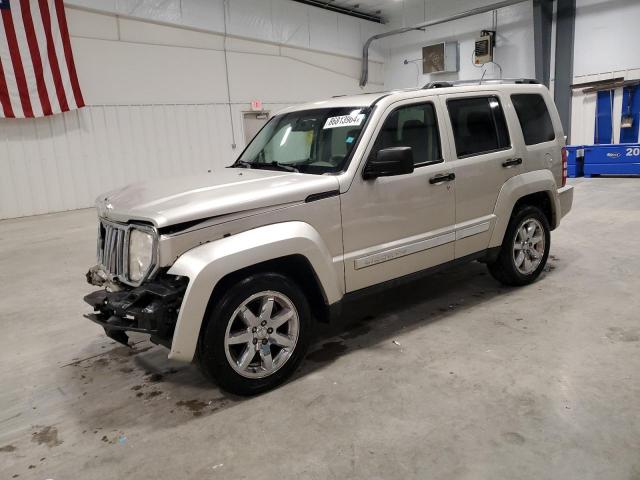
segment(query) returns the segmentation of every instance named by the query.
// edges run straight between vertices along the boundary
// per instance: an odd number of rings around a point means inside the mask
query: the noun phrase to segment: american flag
[[[63,0],[0,0],[0,82],[0,117],[11,118],[25,118],[46,116],[82,107],[84,103],[75,68],[64,9]]]

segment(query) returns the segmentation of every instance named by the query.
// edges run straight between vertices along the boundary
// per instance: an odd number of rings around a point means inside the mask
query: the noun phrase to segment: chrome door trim
[[[354,267],[356,270],[402,257],[423,251],[455,241],[455,230],[450,232],[400,246],[384,250],[377,253],[358,258],[354,262]]]
[[[405,241],[394,242],[395,245],[390,248],[386,248],[373,253],[358,257],[354,261],[354,269],[357,270],[392,260],[417,253],[488,231],[495,216],[494,214],[475,219],[469,222],[454,225],[452,228],[439,231],[436,235],[432,232],[426,235],[422,235]],[[356,255],[364,252],[360,250]]]
[[[490,227],[491,221],[486,221],[484,222],[462,228],[456,229],[456,240],[458,240],[481,233],[488,231]]]

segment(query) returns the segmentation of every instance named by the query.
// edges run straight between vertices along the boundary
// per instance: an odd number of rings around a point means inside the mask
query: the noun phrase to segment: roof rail
[[[520,78],[514,78],[512,79],[491,79],[483,80],[479,79],[475,80],[442,81],[436,81],[430,82],[423,87],[423,89],[446,88],[451,87],[475,85],[484,85],[507,84],[540,84],[540,82],[534,79]]]

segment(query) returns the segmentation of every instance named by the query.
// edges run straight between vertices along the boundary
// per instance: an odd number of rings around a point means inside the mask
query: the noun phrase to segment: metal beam
[[[574,38],[576,5],[576,0],[557,0],[556,27],[555,77],[554,82],[554,97],[566,136],[569,136],[571,127],[571,112],[572,92],[571,87],[573,76],[574,42]]]
[[[534,37],[535,53],[535,75],[538,80],[548,87],[550,83],[551,52],[553,7],[553,0],[533,0]]]
[[[365,43],[363,47],[363,55],[362,60],[360,86],[363,87],[368,83],[368,68],[369,48],[373,41],[384,38],[412,31],[423,30],[429,27],[472,16],[511,6],[529,0],[505,0],[500,2],[480,7],[444,18],[424,22],[410,27],[406,27],[393,30],[370,37]]]

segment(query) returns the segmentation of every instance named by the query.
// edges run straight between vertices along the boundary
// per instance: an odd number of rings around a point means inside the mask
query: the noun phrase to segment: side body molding
[[[551,206],[553,220],[551,226],[552,230],[559,225],[561,214],[557,214],[561,211],[557,191],[557,186],[551,170],[536,170],[512,177],[506,182],[503,185],[498,196],[494,210],[497,219],[494,227],[489,245],[490,248],[500,246],[507,228],[514,205],[521,198],[527,195],[540,192],[544,192],[548,195]]]
[[[216,284],[227,274],[258,263],[294,254],[300,254],[307,258],[313,268],[324,291],[324,296],[329,304],[339,301],[344,293],[344,279],[337,276],[332,257],[318,232],[309,224],[302,222],[286,222],[261,227],[198,246],[180,256],[170,269],[169,274],[189,277],[189,282],[177,320],[169,358],[189,362],[193,360],[202,323],[209,300]]]

